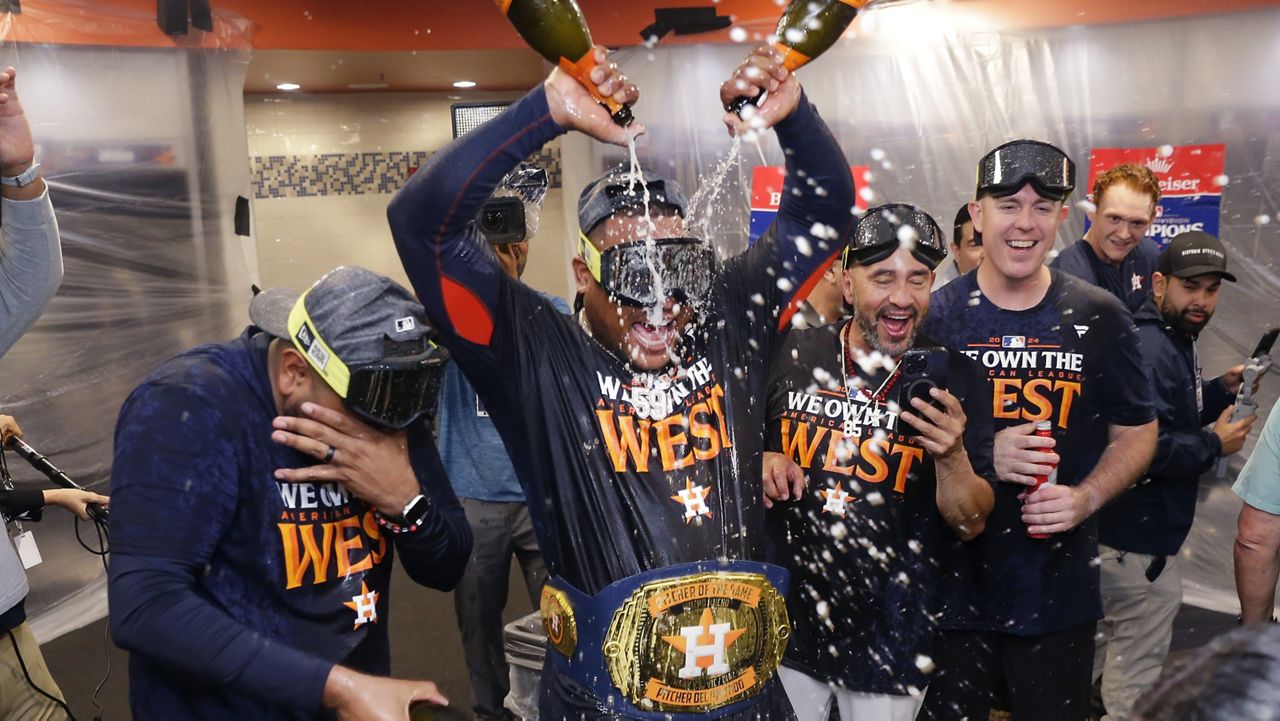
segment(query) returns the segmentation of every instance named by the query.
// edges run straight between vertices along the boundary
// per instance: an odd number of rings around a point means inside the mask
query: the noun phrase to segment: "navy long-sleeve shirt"
[[[1144,477],[1102,509],[1099,515],[1099,542],[1115,549],[1153,555],[1172,555],[1178,552],[1192,526],[1200,478],[1222,454],[1220,438],[1207,427],[1235,400],[1220,377],[1203,382],[1194,347],[1194,339],[1164,321],[1151,298],[1135,317],[1142,348],[1143,359],[1152,383],[1158,423],[1158,438],[1155,456]]]
[[[275,469],[310,465],[316,461],[271,441],[272,419],[277,415],[267,372],[268,336],[251,327],[235,341],[199,347],[167,362],[131,394],[121,411],[115,437],[109,597],[112,633],[118,645],[130,651],[131,707],[136,720],[302,719],[326,718],[320,707],[324,682],[335,663],[370,673],[389,673],[388,623],[390,563],[395,552],[416,582],[446,591],[458,581],[471,551],[471,531],[445,476],[425,422],[409,429],[410,461],[423,491],[436,506],[421,529],[411,534],[383,535],[370,507],[335,484],[286,483],[274,480]]]

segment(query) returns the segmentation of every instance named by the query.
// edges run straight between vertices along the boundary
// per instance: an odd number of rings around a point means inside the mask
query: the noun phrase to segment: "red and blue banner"
[[[1095,149],[1091,152],[1088,187],[1091,191],[1096,176],[1118,164],[1133,163],[1147,167],[1157,176],[1162,196],[1156,210],[1156,217],[1148,233],[1162,249],[1176,235],[1191,230],[1199,230],[1218,237],[1224,166],[1225,144],[1118,149],[1114,148]]]
[[[750,209],[749,243],[752,243],[764,233],[772,222],[778,211],[780,205],[785,177],[785,168],[781,166],[756,166],[753,170]],[[850,166],[854,183],[856,198],[855,205],[861,212],[869,208],[863,196],[863,189],[869,187],[869,166]]]

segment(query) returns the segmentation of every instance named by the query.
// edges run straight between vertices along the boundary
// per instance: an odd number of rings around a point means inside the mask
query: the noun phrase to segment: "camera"
[[[491,199],[485,203],[477,218],[477,226],[490,244],[509,244],[524,241],[526,234],[526,222],[524,204],[520,198],[507,196]]]

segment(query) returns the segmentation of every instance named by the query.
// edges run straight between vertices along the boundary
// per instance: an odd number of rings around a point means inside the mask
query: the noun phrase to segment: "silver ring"
[[[336,452],[336,448],[330,445],[323,460],[324,463],[331,463],[335,456]]]

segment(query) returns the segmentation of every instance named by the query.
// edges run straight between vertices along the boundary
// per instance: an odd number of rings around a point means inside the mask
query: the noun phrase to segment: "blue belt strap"
[[[602,648],[616,611],[641,587],[652,582],[704,573],[749,573],[762,575],[785,600],[789,583],[789,572],[781,567],[759,562],[736,560],[715,560],[681,564],[647,571],[614,582],[592,597],[559,577],[551,578],[547,584],[567,596],[576,623],[577,641],[572,657],[567,657],[549,644],[546,659],[554,670],[593,692],[601,706],[629,718],[662,721],[673,718],[713,718],[749,709],[759,701],[758,692],[747,698],[704,712],[647,711],[637,707],[616,687],[605,660]],[[769,679],[760,679],[761,686]]]

